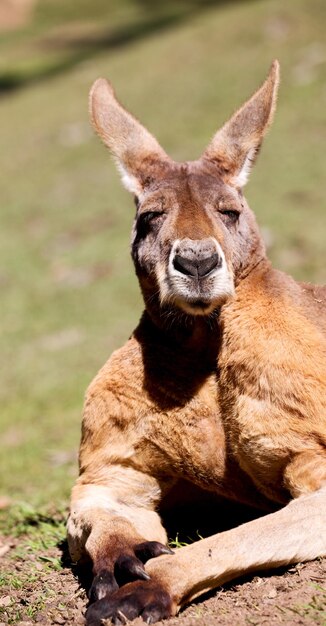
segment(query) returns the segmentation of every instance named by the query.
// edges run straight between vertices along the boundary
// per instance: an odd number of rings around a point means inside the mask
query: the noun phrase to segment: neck
[[[263,268],[266,268],[271,266],[270,262],[266,255],[265,251],[262,247],[261,249],[253,255],[249,262],[245,266],[240,268],[235,278],[235,286],[237,287],[244,280],[258,269],[259,271]]]
[[[201,319],[195,319],[191,326],[179,324],[167,329],[165,325],[158,326],[149,313],[145,311],[137,328],[134,333],[134,337],[140,346],[144,370],[144,389],[162,408],[166,409],[184,405],[194,397],[200,388],[210,376],[215,374],[220,346],[220,333],[208,328]]]
[[[194,356],[196,358],[203,354],[207,357],[211,354],[216,357],[219,348],[220,342],[219,309],[216,311],[212,317],[196,316],[191,316],[178,311],[178,310],[166,312],[162,311],[161,314],[153,315],[153,311],[145,310],[140,323],[139,330],[146,330],[146,334],[150,336],[151,340],[162,345],[168,349],[178,350],[181,348],[190,357]]]

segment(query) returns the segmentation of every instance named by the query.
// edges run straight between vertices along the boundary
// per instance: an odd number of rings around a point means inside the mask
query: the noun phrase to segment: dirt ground
[[[164,622],[165,626],[213,626],[276,625],[280,624],[309,626],[313,624],[326,626],[326,559],[320,559],[313,562],[297,565],[285,570],[275,572],[271,575],[256,576],[238,581],[218,589],[210,596],[189,606],[176,617]],[[87,603],[86,593],[77,576],[66,559],[66,550],[59,546],[44,550],[41,557],[31,550],[30,557],[26,558],[24,551],[20,554],[21,539],[15,540],[5,537],[0,544],[0,572],[6,572],[7,579],[2,578],[0,593],[0,626],[4,624],[16,624],[20,626],[30,626],[35,623],[45,625],[84,625],[84,614]],[[140,618],[132,623],[139,626],[144,623]]]

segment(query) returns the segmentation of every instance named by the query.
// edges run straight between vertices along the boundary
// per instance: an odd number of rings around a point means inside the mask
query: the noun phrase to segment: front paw
[[[107,569],[102,569],[94,578],[91,586],[89,590],[88,595],[90,603],[93,603],[111,594],[119,588],[118,584],[114,576],[114,574]]]
[[[115,558],[111,568],[102,567],[98,573],[94,577],[89,593],[89,597],[90,603],[96,602],[110,595],[121,586],[129,582],[140,579],[146,581],[150,578],[144,567],[144,563],[151,559],[161,555],[174,554],[170,548],[159,542],[153,541],[146,541],[133,546],[132,550],[127,548],[125,552],[123,551]]]
[[[173,605],[173,601],[171,597],[161,584],[155,581],[135,581],[124,586],[116,591],[110,596],[105,597],[99,600],[90,606],[86,613],[86,626],[102,626],[102,620],[111,620],[112,624],[119,626],[126,624],[128,620],[132,620],[139,616],[148,624],[152,624],[163,619],[170,617],[174,614]]]

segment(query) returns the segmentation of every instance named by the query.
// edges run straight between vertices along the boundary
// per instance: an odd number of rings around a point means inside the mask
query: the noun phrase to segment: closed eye
[[[137,221],[137,235],[139,239],[144,239],[150,232],[155,233],[159,231],[160,227],[164,220],[165,212],[161,211],[147,211],[139,214]]]
[[[222,218],[223,219],[229,223],[236,223],[239,218],[240,213],[236,210],[230,209],[219,209],[219,212]]]
[[[149,211],[140,214],[139,218],[144,224],[148,224],[153,221],[164,215],[164,211]]]

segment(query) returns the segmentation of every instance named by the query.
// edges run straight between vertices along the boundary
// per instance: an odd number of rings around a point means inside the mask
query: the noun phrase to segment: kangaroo
[[[91,559],[94,574],[86,620],[89,626],[98,626],[104,618],[120,625],[140,615],[147,624],[175,615],[181,607],[203,593],[244,573],[326,556],[326,288],[299,283],[270,265],[258,227],[242,191],[274,113],[279,79],[279,64],[275,60],[264,83],[215,135],[198,161],[178,163],[169,158],[153,136],[119,103],[109,82],[99,78],[90,91],[90,109],[93,126],[116,160],[124,184],[133,195],[137,206],[130,247],[146,308],[130,340],[109,359],[89,387],[86,395],[79,460],[80,474],[72,493],[68,530],[69,549],[73,560]],[[173,551],[167,545],[167,536],[157,510],[173,490],[181,502],[185,483],[234,501],[247,503],[266,512],[262,517]]]

